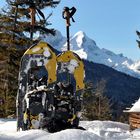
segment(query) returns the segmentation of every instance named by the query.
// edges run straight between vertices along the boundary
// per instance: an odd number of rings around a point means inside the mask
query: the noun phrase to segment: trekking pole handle
[[[70,8],[68,7],[64,7],[62,14],[62,16],[65,20],[66,18],[66,25],[69,26],[70,26],[70,17],[74,23],[75,21],[73,17],[74,13],[75,15],[76,9],[75,7]]]

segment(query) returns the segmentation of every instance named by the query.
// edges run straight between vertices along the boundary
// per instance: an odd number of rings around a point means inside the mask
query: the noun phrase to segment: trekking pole
[[[70,8],[66,7],[64,7],[62,15],[63,17],[66,21],[66,27],[67,41],[67,49],[69,52],[70,48],[70,33],[69,28],[71,24],[70,23],[70,17],[74,23],[75,22],[73,18],[74,13],[75,15],[76,9],[75,7]]]
[[[36,12],[35,5],[34,3],[31,3],[29,8],[30,12],[31,21],[30,26],[31,26],[30,31],[30,39],[33,40],[33,35],[35,23],[35,16]]]
[[[73,18],[74,13],[75,15],[76,9],[75,7],[70,8],[66,7],[65,6],[62,13],[62,17],[66,20],[66,27],[67,41],[67,51],[71,50],[70,49],[70,33],[69,28],[71,24],[70,23],[70,17],[74,23],[75,22]],[[70,84],[71,78],[69,73],[68,76],[68,84]]]

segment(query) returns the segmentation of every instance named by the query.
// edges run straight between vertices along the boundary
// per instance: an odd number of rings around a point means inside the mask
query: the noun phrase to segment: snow
[[[72,59],[67,67],[67,68],[69,71],[69,73],[74,73],[75,68],[78,67],[78,62],[74,59]]]
[[[134,61],[124,56],[122,55],[124,54],[116,54],[104,48],[99,48],[93,39],[89,38],[83,31],[79,31],[74,35],[70,37],[70,46],[71,50],[78,54],[81,58],[86,59],[93,62],[106,65],[118,71],[125,73],[134,77],[140,78],[140,61]],[[61,33],[58,31],[56,31],[56,36],[48,35],[50,36],[41,36],[40,38],[45,41],[46,41],[50,44],[56,49],[60,51],[66,51],[67,49],[66,37],[63,37]]]
[[[37,66],[43,66],[47,64],[48,62],[49,61],[47,56],[49,55],[47,51],[47,54],[45,50],[44,52],[44,57],[46,54],[46,57],[45,58],[40,55],[40,56],[37,54],[31,57],[28,62],[25,69],[24,70],[24,71],[26,74],[31,67],[31,63],[33,62],[36,62],[37,64]]]
[[[75,59],[71,59],[70,62],[66,63],[68,62],[65,63],[62,63],[61,68],[62,69],[58,72],[65,72],[67,69],[69,73],[74,73],[74,72],[77,66],[78,68],[79,64],[77,60]]]
[[[65,130],[55,133],[49,133],[43,130],[33,130],[16,132],[16,120],[10,119],[0,119],[0,140],[140,140],[140,129],[136,129],[136,130],[130,132],[129,129],[129,125],[118,122],[106,121],[81,121],[79,124],[87,130],[69,129]]]
[[[50,58],[51,54],[48,49],[49,48],[45,48],[45,51],[43,53],[44,56],[48,58],[49,56]]]
[[[140,97],[137,102],[133,105],[131,109],[126,112],[140,112]]]
[[[46,85],[42,85],[38,87],[36,87],[38,91],[40,91],[46,89],[48,87]]]
[[[33,53],[37,52],[42,48],[36,47],[34,47],[32,50]]]
[[[87,59],[87,55],[88,56],[86,52],[84,52],[84,49],[81,49],[73,51],[77,54],[80,54],[80,57],[83,59]]]

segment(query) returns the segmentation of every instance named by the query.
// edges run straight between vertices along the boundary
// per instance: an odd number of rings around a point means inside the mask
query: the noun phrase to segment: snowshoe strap
[[[71,123],[75,120],[76,116],[77,115],[73,114],[73,117],[67,120],[69,121],[66,121]]]

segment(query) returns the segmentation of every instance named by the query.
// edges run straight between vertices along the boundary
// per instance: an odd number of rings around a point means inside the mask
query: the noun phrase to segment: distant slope
[[[104,93],[106,95],[111,99],[115,109],[117,110],[115,111],[121,111],[126,107],[130,107],[132,103],[140,97],[140,79],[135,78],[126,74],[119,72],[109,67],[104,65],[91,62],[87,61],[85,61],[86,79],[86,81],[93,81],[91,82],[95,85],[103,79],[106,81],[106,87]]]

